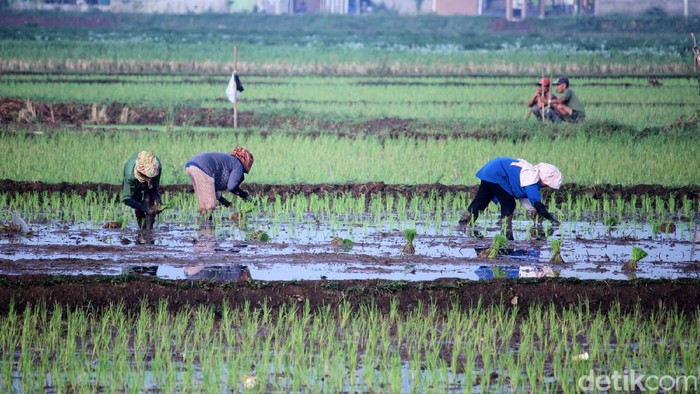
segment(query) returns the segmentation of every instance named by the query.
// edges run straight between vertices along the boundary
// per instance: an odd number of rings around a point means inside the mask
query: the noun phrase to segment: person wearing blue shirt
[[[473,225],[478,218],[479,212],[485,210],[491,201],[500,204],[501,209],[500,222],[506,221],[506,236],[512,240],[512,218],[516,203],[515,199],[526,199],[532,204],[538,215],[549,220],[555,224],[559,223],[548,211],[542,202],[541,187],[550,187],[558,190],[562,182],[562,174],[555,166],[545,163],[533,165],[522,159],[500,157],[492,160],[485,164],[475,175],[481,182],[476,195],[459,222],[462,225]]]

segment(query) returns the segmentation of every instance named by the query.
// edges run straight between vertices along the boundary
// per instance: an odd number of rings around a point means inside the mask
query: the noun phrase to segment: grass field
[[[509,121],[523,121],[527,112],[526,102],[532,96],[536,79],[531,77],[411,77],[282,77],[242,76],[245,89],[239,104],[239,110],[253,112],[258,115],[292,115],[324,120],[347,120],[356,121],[380,118],[414,119],[427,122],[445,122],[461,124],[479,124]],[[93,103],[107,104],[115,102],[133,106],[172,107],[232,108],[223,93],[227,80],[227,76],[120,76],[100,74],[65,75],[44,74],[40,75],[6,75],[0,85],[0,96],[48,102]],[[650,87],[645,78],[571,78],[572,87],[585,104],[588,121],[613,121],[639,129],[670,124],[682,117],[693,115],[700,104],[696,81],[689,78],[663,79],[663,87]]]
[[[351,139],[330,135],[314,137],[292,136],[282,134],[263,137],[258,134],[168,132],[164,131],[143,133],[65,132],[58,131],[42,134],[2,132],[0,138],[3,142],[0,151],[5,160],[0,164],[0,178],[30,181],[59,182],[63,181],[120,183],[123,164],[133,153],[142,149],[154,151],[163,162],[162,184],[189,184],[183,169],[186,162],[194,154],[205,151],[228,151],[237,144],[247,146],[255,155],[256,163],[245,181],[273,184],[323,183],[360,183],[370,181],[382,181],[392,184],[416,184],[433,183],[473,185],[477,183],[474,173],[490,158],[501,156],[522,157],[534,163],[542,161],[556,163],[565,175],[565,183],[590,184],[631,184],[646,183],[674,186],[698,184],[700,148],[696,138],[670,133],[637,138],[626,135],[608,135],[588,136],[581,132],[571,137],[552,139],[543,133],[519,144],[508,140],[494,142],[469,139],[417,140],[408,137],[390,140],[374,137]]]
[[[534,19],[512,24],[496,17],[400,17],[386,12],[365,16],[186,15],[187,16],[0,12],[0,392],[576,392],[583,390],[581,379],[640,373],[698,380],[697,260],[694,258],[700,185],[700,104],[689,31],[700,32],[700,18],[627,17]],[[534,260],[516,260],[504,248],[495,259],[478,257],[477,251],[504,229],[496,225],[498,206],[492,204],[479,221],[488,239],[479,239],[454,226],[472,197],[464,191],[413,193],[402,184],[477,185],[475,171],[497,155],[555,164],[564,174],[564,184],[581,184],[588,192],[576,195],[568,189],[545,195],[545,202],[562,223],[538,229],[519,207],[512,244]],[[164,201],[173,204],[160,217],[151,242],[137,228],[132,210],[119,201],[124,162],[140,149],[156,152],[163,166],[161,185],[190,185],[183,165],[197,153],[244,145],[255,155],[255,164],[244,181],[272,191],[255,195],[251,203],[236,198],[232,210],[217,209],[212,218],[216,232],[202,228],[194,195],[188,190],[164,191]],[[541,75],[570,77],[575,91],[586,105],[586,123],[554,125],[526,118],[526,103]],[[255,280],[219,283],[187,277],[185,267],[206,268],[246,264]],[[238,70],[246,88],[237,105],[242,119],[237,131],[229,127],[232,107],[223,94],[232,70],[232,48],[238,46]],[[283,194],[302,184],[343,184],[350,192]],[[154,275],[171,263],[184,280],[137,275],[135,267],[155,268]],[[631,250],[646,248],[649,257],[637,269],[621,272]],[[597,193],[620,185],[643,185],[623,193]],[[387,192],[365,192],[366,181],[386,187]],[[534,280],[521,267],[551,272]],[[519,279],[503,279],[514,264]],[[656,76],[664,86],[651,87],[646,78]],[[263,232],[272,240],[262,242],[251,234]],[[642,278],[695,278],[685,282]],[[72,185],[29,185],[28,182],[67,183]],[[417,240],[412,254],[400,248]],[[549,260],[556,252],[566,263]]]

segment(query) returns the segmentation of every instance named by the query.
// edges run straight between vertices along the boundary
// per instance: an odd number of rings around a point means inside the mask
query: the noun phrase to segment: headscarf
[[[254,158],[252,154],[248,150],[241,146],[237,146],[232,150],[231,155],[239,159],[244,169],[245,174],[249,172],[254,162]]]
[[[521,167],[520,178],[520,183],[523,187],[535,184],[541,181],[545,185],[554,189],[559,189],[562,182],[562,175],[559,169],[553,165],[546,163],[539,163],[534,166],[528,162],[519,158],[517,162],[511,163],[511,165]]]
[[[153,153],[145,151],[140,151],[137,156],[134,167],[134,175],[137,180],[142,183],[148,183],[150,189],[150,180],[159,174],[159,159]]]
[[[535,167],[538,171],[540,179],[544,184],[553,189],[559,189],[562,183],[562,174],[558,168],[553,165],[546,163],[538,163]]]

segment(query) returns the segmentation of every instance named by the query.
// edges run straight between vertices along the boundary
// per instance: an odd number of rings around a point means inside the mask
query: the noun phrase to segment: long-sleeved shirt
[[[207,152],[193,156],[185,165],[186,168],[192,164],[214,179],[216,192],[224,191],[235,192],[244,179],[244,169],[239,159],[229,154],[217,152]]]
[[[527,198],[533,205],[538,202],[541,202],[541,185],[538,183],[526,186],[521,186],[520,181],[520,177],[521,167],[511,165],[511,163],[517,162],[517,159],[504,157],[500,157],[492,160],[487,163],[476,173],[476,177],[482,180],[498,184],[502,188],[509,194],[516,198]]]
[[[149,191],[147,182],[142,183],[138,181],[134,174],[134,169],[138,153],[137,153],[127,161],[124,167],[124,175],[121,198],[123,202],[129,199],[134,199],[140,202],[141,200],[141,193]],[[162,171],[161,165],[159,161],[158,166],[158,175],[151,179],[152,188],[157,192]]]

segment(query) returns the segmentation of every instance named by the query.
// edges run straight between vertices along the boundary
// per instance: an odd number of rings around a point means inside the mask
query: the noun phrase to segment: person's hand
[[[218,195],[217,197],[217,201],[222,205],[225,207],[231,207],[232,203],[222,196],[224,195]]]
[[[250,194],[246,191],[242,189],[240,189],[237,195],[245,201],[249,201],[251,199]]]

